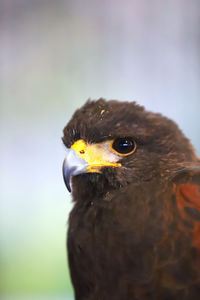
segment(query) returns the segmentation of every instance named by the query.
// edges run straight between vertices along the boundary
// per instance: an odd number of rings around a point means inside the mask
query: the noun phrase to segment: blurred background
[[[64,185],[60,168],[66,151],[61,141],[62,130],[74,111],[84,103],[86,99],[103,97],[107,99],[134,100],[143,105],[150,110],[163,113],[176,121],[195,146],[200,155],[200,142],[199,138],[200,124],[199,118],[200,106],[200,4],[199,0],[171,0],[167,1],[153,0],[96,0],[90,1],[56,0],[0,0],[0,169],[0,195],[1,199],[0,220],[1,250],[0,254],[1,274],[1,300],[28,299],[74,299],[68,271],[65,247],[65,242],[68,214],[72,206],[70,197]]]

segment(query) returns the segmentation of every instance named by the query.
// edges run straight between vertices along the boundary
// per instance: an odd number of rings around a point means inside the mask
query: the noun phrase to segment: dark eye
[[[123,155],[125,155],[133,153],[136,149],[136,144],[133,139],[129,138],[118,138],[114,140],[112,144],[112,149],[119,153]]]

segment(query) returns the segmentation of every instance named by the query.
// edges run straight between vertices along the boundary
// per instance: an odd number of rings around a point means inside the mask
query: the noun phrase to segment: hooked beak
[[[83,173],[87,172],[87,168],[89,165],[86,161],[77,155],[74,149],[70,149],[63,163],[63,176],[65,184],[69,192],[71,192],[71,180],[72,176],[78,175]]]
[[[90,144],[81,139],[76,141],[71,147],[70,150],[68,147],[68,152],[63,164],[63,175],[66,186],[69,192],[71,192],[71,180],[72,176],[78,175],[84,173],[101,173],[101,169],[105,167],[121,167],[121,163],[117,163],[120,157],[114,153],[110,149],[110,145],[112,141],[108,141],[100,143],[94,144]]]

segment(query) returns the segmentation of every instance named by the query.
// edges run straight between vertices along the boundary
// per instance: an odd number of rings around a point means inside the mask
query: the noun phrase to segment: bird
[[[77,109],[68,124],[64,127],[62,140],[65,146],[66,154],[63,164],[63,176],[67,188],[72,195],[73,207],[69,215],[67,238],[67,249],[71,279],[76,300],[200,300],[200,160],[188,138],[181,131],[176,123],[163,115],[149,111],[135,102],[99,99],[95,100],[88,100],[81,108]]]

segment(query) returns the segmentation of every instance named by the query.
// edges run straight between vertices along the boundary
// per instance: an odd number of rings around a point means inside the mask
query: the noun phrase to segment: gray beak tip
[[[71,186],[70,181],[66,181],[64,177],[64,181],[68,191],[69,191],[70,194],[71,192]]]
[[[76,154],[74,150],[72,149],[70,149],[63,163],[62,171],[65,184],[69,192],[71,192],[71,180],[72,176],[78,175],[86,172],[86,171],[88,164],[88,163],[78,156]]]
[[[63,176],[64,181],[67,188],[70,193],[71,193],[71,183],[70,185],[71,177],[71,170],[69,171],[66,167],[66,160],[64,160],[62,168]]]

